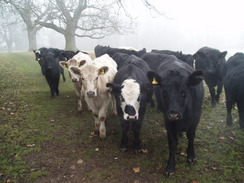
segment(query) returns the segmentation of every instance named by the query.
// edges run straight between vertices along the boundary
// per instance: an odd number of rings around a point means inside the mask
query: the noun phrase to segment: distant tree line
[[[127,9],[128,4],[133,0],[108,0],[104,1],[90,0],[43,0],[39,1],[35,0],[4,0],[0,2],[0,39],[7,45],[9,53],[12,50],[14,29],[19,25],[24,23],[28,37],[29,45],[28,51],[30,51],[37,48],[36,35],[39,30],[44,27],[51,29],[63,35],[65,39],[65,50],[77,50],[76,43],[76,37],[85,37],[93,39],[100,39],[113,34],[123,34],[132,32],[136,25],[136,20]],[[147,0],[140,0],[149,10],[162,14]]]

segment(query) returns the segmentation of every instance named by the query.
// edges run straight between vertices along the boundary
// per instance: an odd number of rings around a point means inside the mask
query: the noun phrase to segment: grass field
[[[74,91],[66,70],[66,82],[60,81],[60,96],[52,99],[47,83],[41,73],[40,66],[35,60],[32,52],[26,53],[0,53],[0,182],[37,183],[51,182],[74,183],[100,182],[129,183],[160,183],[164,182],[171,183],[206,183],[210,182],[217,183],[244,182],[244,132],[239,129],[237,110],[233,110],[234,125],[226,128],[225,119],[226,115],[224,94],[222,94],[220,103],[215,109],[210,107],[210,102],[207,89],[205,94],[202,117],[196,133],[195,147],[197,159],[197,164],[189,166],[186,162],[186,152],[187,141],[185,137],[180,138],[176,158],[177,162],[175,175],[171,178],[165,178],[164,173],[166,163],[168,156],[168,144],[162,116],[156,109],[148,106],[141,132],[142,146],[148,152],[134,156],[132,148],[132,134],[130,134],[130,146],[127,153],[119,153],[121,131],[118,119],[110,110],[106,124],[107,132],[107,139],[102,141],[92,134],[94,127],[93,117],[87,109],[85,102],[83,102],[84,110],[81,114],[76,114],[76,101]]]

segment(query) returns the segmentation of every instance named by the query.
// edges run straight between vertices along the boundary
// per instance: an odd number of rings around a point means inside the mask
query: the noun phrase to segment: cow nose
[[[180,119],[180,114],[177,112],[171,112],[168,114],[168,118],[170,121],[174,121]]]
[[[88,97],[91,98],[95,96],[95,92],[93,91],[88,91],[87,94]]]
[[[73,81],[71,82],[78,82],[78,80],[79,79],[75,78],[70,79]]]

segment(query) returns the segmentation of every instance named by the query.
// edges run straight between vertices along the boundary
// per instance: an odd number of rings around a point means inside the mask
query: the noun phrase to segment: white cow
[[[85,96],[85,100],[88,106],[92,111],[93,115],[95,119],[95,133],[99,133],[101,141],[106,138],[106,133],[105,122],[108,109],[110,104],[114,104],[114,99],[108,90],[106,84],[113,81],[114,77],[117,72],[117,63],[108,55],[106,54],[94,59],[93,64],[87,64],[79,68],[75,67],[71,67],[72,71],[80,76],[80,80],[82,83],[82,91]],[[86,63],[86,61],[81,61],[80,64],[81,65]],[[115,107],[113,111],[116,111]]]
[[[63,68],[67,68],[69,73],[70,78],[73,84],[77,98],[77,112],[81,112],[82,110],[82,103],[83,93],[81,91],[81,87],[82,83],[79,80],[79,76],[70,70],[71,66],[79,67],[81,61],[86,61],[86,64],[91,64],[92,62],[92,61],[91,57],[87,54],[85,54],[81,52],[79,52],[70,59],[67,61],[60,61],[59,63]]]

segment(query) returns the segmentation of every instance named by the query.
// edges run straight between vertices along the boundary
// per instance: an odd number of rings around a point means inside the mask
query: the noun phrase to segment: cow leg
[[[220,95],[222,91],[223,87],[223,85],[222,81],[218,83],[217,88],[217,93],[215,97],[216,102],[219,102]]]
[[[99,120],[98,115],[97,113],[93,112],[93,114],[95,121],[95,129],[94,133],[97,134],[99,134],[99,130],[100,124]]]
[[[188,145],[187,150],[187,160],[189,164],[192,164],[196,162],[195,155],[194,143],[195,133],[195,129],[193,130],[191,130],[187,132]]]
[[[227,113],[226,122],[228,126],[231,126],[233,124],[232,119],[232,114],[231,114],[233,103],[229,100],[227,98],[226,103]]]
[[[48,73],[47,75],[46,73],[45,77],[50,89],[51,95],[53,98],[55,93],[56,92],[54,92],[51,78]]]
[[[244,101],[242,100],[240,100],[237,104],[238,107],[239,119],[240,128],[243,129],[244,129]]]
[[[77,113],[83,112],[82,111],[82,100],[80,96],[77,96]]]
[[[100,139],[102,140],[106,139],[106,130],[105,123],[107,112],[110,102],[110,100],[107,100],[107,101],[103,103],[102,107],[99,109],[99,113],[98,115],[100,124],[99,131],[100,135]]]
[[[215,93],[215,88],[213,86],[209,86],[209,90],[211,97],[211,104],[214,109],[216,106]]]
[[[121,152],[125,152],[127,151],[128,141],[128,134],[129,126],[129,122],[122,119],[121,122],[122,132],[122,136],[120,150]]]
[[[167,163],[166,172],[165,172],[167,177],[171,177],[173,174],[175,170],[176,163],[175,160],[175,156],[178,143],[178,141],[177,132],[171,128],[169,127],[167,127],[168,142],[169,146],[169,158]]]
[[[134,152],[135,154],[139,154],[141,151],[141,142],[139,136],[140,136],[141,122],[142,121],[137,120],[139,121],[133,122],[132,123],[132,130],[134,133],[134,139],[133,144]]]

